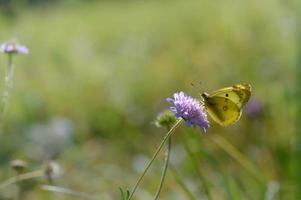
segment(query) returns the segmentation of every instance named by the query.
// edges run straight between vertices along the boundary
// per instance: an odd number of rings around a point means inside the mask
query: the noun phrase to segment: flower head
[[[155,121],[155,125],[158,127],[167,127],[167,128],[172,126],[177,120],[177,119],[174,114],[174,113],[169,110],[166,110],[161,113],[159,114],[158,115]]]
[[[44,170],[44,174],[50,183],[51,181],[52,183],[53,179],[59,178],[61,175],[62,177],[63,171],[61,167],[57,162],[53,161],[50,161],[46,163]]]
[[[17,160],[12,160],[10,163],[11,168],[13,168],[16,172],[20,173],[27,167],[27,163],[26,162],[22,160],[16,159]]]
[[[173,98],[167,98],[167,101],[172,104],[174,105],[170,107],[170,109],[176,116],[177,117],[182,118],[186,121],[186,125],[189,126],[199,126],[203,132],[206,132],[207,128],[209,128],[209,122],[207,118],[207,115],[204,108],[203,104],[199,101],[198,100],[187,95],[183,92],[178,92],[173,95]]]
[[[28,50],[26,46],[17,44],[18,43],[12,42],[6,42],[2,44],[1,43],[0,50],[1,52],[11,54],[27,54],[28,52]]]

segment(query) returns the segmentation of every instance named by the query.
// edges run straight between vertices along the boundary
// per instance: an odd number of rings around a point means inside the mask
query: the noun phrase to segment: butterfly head
[[[207,100],[209,98],[209,94],[205,92],[204,91],[201,95],[201,97],[205,100]]]

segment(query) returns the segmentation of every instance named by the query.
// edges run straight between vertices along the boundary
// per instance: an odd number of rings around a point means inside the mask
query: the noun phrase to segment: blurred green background
[[[298,110],[298,103],[301,98],[296,86],[301,76],[296,76],[300,62],[300,2],[292,0],[218,1],[204,0],[104,1],[45,1],[4,1],[0,2],[0,41],[14,39],[28,47],[31,52],[27,55],[15,56],[14,86],[10,93],[9,104],[0,141],[0,179],[4,181],[15,174],[8,164],[12,159],[23,159],[28,163],[27,172],[39,169],[52,159],[59,164],[62,171],[52,184],[95,195],[100,199],[119,199],[119,187],[131,189],[147,161],[163,137],[166,130],[156,128],[153,123],[157,115],[169,106],[164,99],[180,90],[198,98],[200,92],[213,90],[239,83],[250,83],[253,87],[252,98],[240,121],[232,126],[224,128],[212,122],[207,134],[200,134],[199,130],[182,126],[173,137],[173,143],[171,164],[160,199],[184,200],[193,199],[301,199],[301,156],[299,144],[301,140]],[[77,197],[43,191],[40,186],[48,181],[41,178],[33,181],[26,181],[22,188],[22,199],[73,199]],[[156,162],[136,194],[136,199],[147,200],[153,198],[163,165],[163,154]],[[12,185],[0,190],[0,199],[15,199],[16,186]],[[5,54],[0,56],[0,75],[4,78],[7,59]],[[196,88],[189,84],[199,82],[203,83]]]

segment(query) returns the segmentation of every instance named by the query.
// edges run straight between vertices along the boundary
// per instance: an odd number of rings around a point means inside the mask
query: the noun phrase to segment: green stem
[[[168,139],[166,154],[164,166],[160,181],[159,186],[156,193],[154,200],[157,200],[159,196],[162,189],[162,188],[165,178],[168,167],[170,157],[171,147],[171,138]]]
[[[14,177],[12,177],[5,181],[0,184],[0,190],[1,190],[13,184],[20,182],[24,180],[40,177],[42,177],[44,175],[44,171],[42,170],[36,170],[38,171],[34,171],[18,175]]]
[[[296,136],[295,143],[295,148],[294,157],[296,174],[294,174],[294,179],[298,188],[301,188],[301,136],[301,90],[300,86],[301,82],[301,25],[300,20],[298,20],[297,21],[297,38],[296,40],[298,44],[297,48],[296,63],[296,87],[295,85],[296,91],[296,97],[295,101],[296,107],[296,118],[295,116],[296,122],[295,131]],[[297,196],[296,194],[297,199],[301,199],[301,192],[297,192]],[[296,16],[299,19],[301,18],[301,15],[299,11]]]
[[[167,139],[171,136],[175,129],[179,126],[182,121],[182,119],[179,119],[168,132],[165,136],[164,138],[157,149],[156,150],[152,158],[145,168],[143,172],[138,179],[132,190],[128,199],[129,200],[131,200],[138,186],[145,175],[155,159],[159,153]]]
[[[13,59],[13,55],[12,54],[8,54],[8,65],[6,70],[6,74],[4,80],[4,88],[2,94],[2,103],[0,113],[0,128],[2,128],[3,124],[4,117],[7,109],[9,93],[12,87],[12,83],[14,67],[12,57]]]
[[[86,193],[80,192],[67,188],[51,185],[42,185],[41,188],[43,190],[49,191],[51,192],[60,193],[62,194],[74,196],[90,200],[95,200],[98,198]]]
[[[17,190],[15,198],[17,200],[21,200],[22,198],[21,199],[21,194],[23,189],[20,183],[19,177],[20,175],[19,171],[18,173],[17,171],[18,175],[17,173],[16,178],[17,184],[16,185],[18,189]]]

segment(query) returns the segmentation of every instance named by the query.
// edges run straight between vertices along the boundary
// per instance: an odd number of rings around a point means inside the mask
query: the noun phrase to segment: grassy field
[[[171,162],[160,198],[165,200],[220,199],[301,199],[300,159],[298,152],[300,138],[297,124],[298,92],[296,70],[299,57],[300,43],[298,32],[300,7],[298,1],[253,1],[168,0],[164,1],[94,1],[83,3],[69,1],[45,7],[19,8],[13,16],[0,14],[0,41],[15,39],[29,48],[30,54],[14,56],[15,65],[13,88],[10,92],[9,103],[0,140],[0,177],[3,182],[16,174],[8,165],[12,159],[23,159],[28,163],[27,172],[44,168],[46,161],[53,160],[61,166],[62,172],[51,184],[94,195],[99,199],[119,199],[119,187],[131,189],[149,159],[164,136],[165,130],[156,128],[154,124],[157,114],[169,106],[165,99],[180,90],[198,98],[201,92],[214,90],[238,83],[249,83],[253,86],[252,101],[261,108],[255,112],[244,112],[241,120],[232,126],[224,128],[211,121],[207,134],[200,134],[199,130],[183,126],[173,135]],[[28,180],[16,185],[12,184],[0,190],[0,199],[16,199],[16,193],[22,193],[20,199],[81,199],[70,195],[46,191],[40,188],[44,184],[50,184],[44,177]],[[163,166],[163,151],[134,196],[140,200],[153,199]],[[7,57],[3,53],[0,57],[0,75],[4,78]],[[200,87],[192,87],[191,83],[200,83]]]

